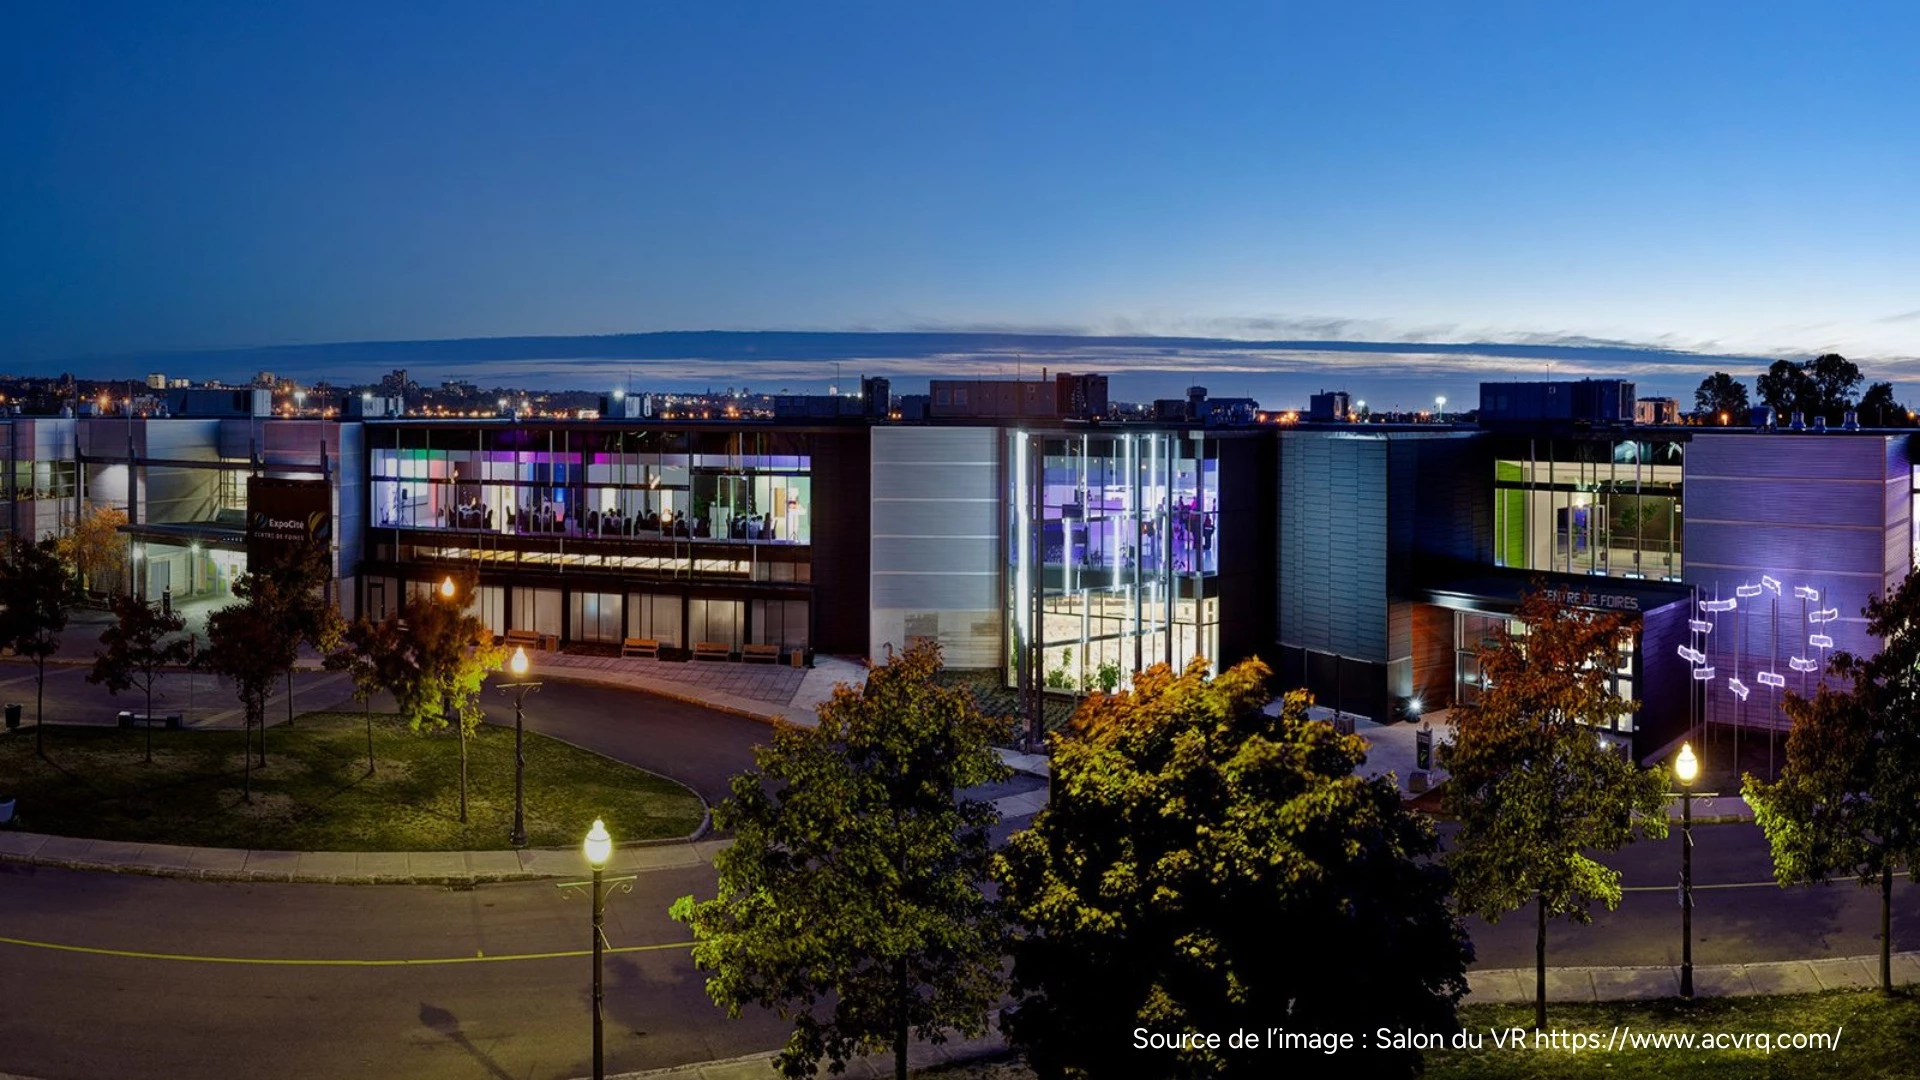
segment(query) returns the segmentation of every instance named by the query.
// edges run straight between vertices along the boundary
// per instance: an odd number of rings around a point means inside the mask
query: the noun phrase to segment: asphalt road
[[[1772,882],[1772,865],[1763,834],[1754,825],[1697,825],[1694,830],[1694,962],[1701,965],[1876,954],[1879,950],[1879,892],[1848,881],[1783,889]],[[1548,959],[1550,966],[1673,965],[1680,963],[1682,912],[1679,903],[1680,833],[1675,828],[1664,841],[1641,841],[1600,860],[1622,872],[1626,894],[1616,911],[1597,904],[1589,926],[1556,919],[1548,924]],[[1475,967],[1533,967],[1536,925],[1532,907],[1506,915],[1494,926],[1470,919],[1468,927],[1476,948]],[[1903,879],[1895,885],[1891,928],[1896,949],[1920,949],[1920,899]]]
[[[590,949],[589,900],[546,883],[515,883],[458,891],[434,888],[224,884],[0,866],[0,1070],[53,1080],[108,1077],[197,1078],[477,1077],[564,1078],[589,1073],[590,960],[586,955],[502,959]],[[684,944],[685,932],[664,915],[675,896],[712,891],[710,870],[645,873],[629,895],[615,892],[607,906],[607,938],[615,949],[656,944],[666,948],[614,953],[606,961],[606,1041],[609,1071],[626,1071],[729,1056],[780,1044],[785,1031],[772,1016],[758,1012],[732,1022],[708,1000]],[[15,944],[23,940],[175,957],[72,952]],[[452,960],[459,963],[364,966],[313,961]],[[185,957],[217,957],[289,962],[235,963]]]

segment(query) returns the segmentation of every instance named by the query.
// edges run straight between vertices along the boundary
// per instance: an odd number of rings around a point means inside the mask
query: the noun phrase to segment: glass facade
[[[1466,611],[1454,611],[1455,672],[1454,702],[1464,705],[1477,704],[1486,684],[1481,665],[1481,651],[1497,643],[1499,630],[1504,629],[1524,646],[1529,629],[1523,621],[1509,616]],[[1621,649],[1617,663],[1608,680],[1608,687],[1613,696],[1625,700],[1633,700],[1637,642],[1637,638]],[[1630,713],[1615,717],[1610,730],[1625,734],[1635,731],[1634,716]]]
[[[1008,432],[1009,493],[1007,522],[1009,683],[1022,686],[1023,668],[1048,689],[1077,692],[1122,688],[1141,669],[1161,661],[1181,665],[1196,655],[1217,661],[1219,604],[1211,587],[1218,569],[1219,482],[1217,442],[1196,434],[1156,431],[1041,434]]]
[[[1680,581],[1683,567],[1682,474],[1683,444],[1675,441],[1529,439],[1495,459],[1495,564],[1513,568]]]
[[[781,432],[672,431],[497,426],[469,429],[398,425],[370,432],[370,520],[375,526],[508,535],[554,535],[580,538],[663,537],[755,543],[809,544],[812,476],[804,435]]]

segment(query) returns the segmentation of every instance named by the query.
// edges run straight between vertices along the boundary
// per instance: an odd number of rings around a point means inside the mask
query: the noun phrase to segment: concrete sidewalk
[[[778,1050],[770,1049],[761,1052],[722,1060],[612,1075],[610,1080],[773,1080],[781,1075],[770,1063]],[[955,1039],[938,1045],[916,1040],[908,1050],[908,1067],[915,1073],[942,1065],[966,1062],[1005,1055],[1010,1051],[1003,1037],[995,1032],[975,1039]],[[887,1053],[853,1059],[842,1076],[867,1080],[881,1080],[892,1077],[892,1059]]]
[[[0,861],[79,870],[119,872],[216,881],[321,883],[471,885],[496,882],[585,877],[589,874],[579,847],[475,852],[321,852],[253,851],[82,839],[0,830]],[[612,875],[708,865],[730,840],[682,840],[617,848],[606,871]]]
[[[1879,956],[1867,956],[1725,965],[1696,965],[1694,971],[1696,997],[1732,997],[1813,993],[1844,989],[1872,989],[1878,987]],[[1547,996],[1550,1002],[1634,1001],[1679,997],[1679,969],[1675,967],[1548,967]],[[1530,1004],[1534,999],[1537,974],[1534,968],[1470,970],[1467,1004]],[[1899,952],[1891,957],[1892,982],[1898,986],[1920,983],[1920,952]]]

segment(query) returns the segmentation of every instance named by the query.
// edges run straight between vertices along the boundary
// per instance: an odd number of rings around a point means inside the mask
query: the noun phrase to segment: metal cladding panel
[[[1278,630],[1281,644],[1358,659],[1387,662],[1388,572],[1388,449],[1385,439],[1316,432],[1288,432],[1281,438],[1279,534]]]
[[[904,636],[933,626],[949,664],[995,664],[1003,655],[1001,618],[980,616],[1004,608],[1001,531],[1006,511],[1000,465],[1002,430],[988,427],[872,427],[869,614],[869,651],[878,658],[888,645],[905,647]]]
[[[1709,588],[1717,581],[1729,590],[1745,581],[1734,581],[1727,572],[1749,570],[1757,583],[1760,573],[1814,575],[1823,577],[1862,576],[1877,582],[1884,576],[1884,531],[1875,528],[1822,526],[1790,526],[1689,520],[1686,524],[1685,545],[1686,580]]]
[[[1691,526],[1699,522],[1731,522],[1801,526],[1816,522],[1822,524],[1850,524],[1876,527],[1884,521],[1887,510],[1884,486],[1876,476],[1863,479],[1822,479],[1776,478],[1738,482],[1705,477],[1689,481],[1685,490],[1684,513],[1691,541]]]
[[[1756,435],[1703,434],[1689,442],[1685,459],[1686,478],[1690,487],[1696,478],[1721,478],[1746,481],[1769,479],[1882,479],[1887,475],[1889,453],[1885,437],[1835,434],[1817,435],[1776,434]]]

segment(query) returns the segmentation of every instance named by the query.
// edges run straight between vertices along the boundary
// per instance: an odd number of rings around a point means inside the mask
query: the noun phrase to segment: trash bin
[[[161,603],[162,613],[166,615],[172,615],[171,592],[170,588],[166,588],[162,590]]]
[[[9,729],[16,729],[20,726],[23,712],[23,703],[10,703],[5,706],[5,726]]]

